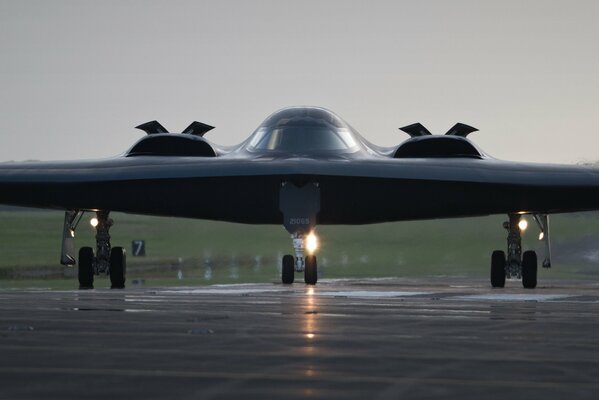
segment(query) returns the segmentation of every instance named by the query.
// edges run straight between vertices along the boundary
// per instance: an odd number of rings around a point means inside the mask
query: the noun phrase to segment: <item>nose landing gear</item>
[[[300,232],[297,232],[292,235],[295,257],[291,255],[284,255],[282,262],[282,282],[285,284],[291,284],[294,280],[294,273],[297,272],[299,273],[304,272],[304,280],[306,284],[313,285],[317,284],[317,261],[315,255],[305,255],[307,236]]]
[[[305,256],[306,249],[311,253],[315,250],[308,247],[315,247],[315,237],[307,232],[313,232],[316,225],[316,217],[320,209],[320,185],[316,182],[290,182],[286,181],[281,183],[279,204],[283,217],[283,224],[285,228],[291,235],[295,256],[285,255],[282,261],[282,283],[287,284],[294,283],[294,272],[304,272],[304,280],[307,285],[315,285],[317,281],[317,265],[316,256],[312,254]]]

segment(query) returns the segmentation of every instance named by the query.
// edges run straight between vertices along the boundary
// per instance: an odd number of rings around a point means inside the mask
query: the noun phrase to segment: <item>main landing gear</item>
[[[501,250],[497,250],[492,253],[491,262],[491,285],[494,287],[505,287],[506,278],[514,278],[521,279],[523,287],[531,289],[537,287],[537,255],[535,251],[530,250],[522,252],[522,231],[526,229],[527,225],[521,214],[509,214],[509,221],[506,221],[503,226],[508,231],[507,244],[507,257],[505,252]],[[548,216],[544,214],[534,214],[533,217],[540,229],[539,239],[545,241],[545,258],[542,264],[544,268],[551,268]]]
[[[292,235],[295,257],[289,254],[284,256],[282,260],[282,282],[285,284],[291,284],[294,282],[295,272],[304,273],[304,280],[307,285],[315,285],[317,282],[317,263],[316,256],[312,254],[303,257],[306,249],[311,252],[315,250],[316,242],[316,236],[312,233],[307,236],[301,233],[296,233]]]
[[[93,289],[94,275],[106,274],[109,275],[111,283],[111,289],[123,289],[125,286],[126,264],[126,255],[125,250],[121,247],[111,247],[109,230],[113,224],[113,220],[109,218],[109,211],[105,211],[101,210],[96,212],[96,217],[94,221],[96,232],[96,250],[94,255],[94,250],[90,247],[82,247],[79,251],[79,258],[78,277],[80,289]],[[66,211],[65,216],[61,263],[64,265],[75,265],[75,259],[72,254],[74,251],[74,238],[75,230],[82,216],[83,212],[79,211]]]

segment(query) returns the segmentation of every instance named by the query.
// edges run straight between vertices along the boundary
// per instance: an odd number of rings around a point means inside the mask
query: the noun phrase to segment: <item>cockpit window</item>
[[[350,127],[334,114],[323,109],[307,108],[292,108],[275,113],[260,126],[254,134],[249,144],[250,149],[260,150],[292,152],[294,153],[345,150],[354,149],[357,145]]]

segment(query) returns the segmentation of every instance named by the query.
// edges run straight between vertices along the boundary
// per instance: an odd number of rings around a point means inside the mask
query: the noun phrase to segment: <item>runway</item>
[[[135,288],[119,291],[104,289],[89,291],[0,290],[0,399],[165,399],[310,398],[429,399],[437,398],[482,399],[595,399],[599,390],[599,282],[548,281],[535,290],[523,290],[518,282],[508,282],[506,289],[491,289],[487,281],[464,278],[435,278],[427,279],[326,280],[311,288],[299,283],[289,287],[274,283],[174,288]]]

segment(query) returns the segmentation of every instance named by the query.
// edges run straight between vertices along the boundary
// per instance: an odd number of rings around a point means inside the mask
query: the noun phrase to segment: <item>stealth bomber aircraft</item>
[[[531,250],[523,251],[521,238],[523,215],[530,215],[537,223],[546,246],[541,266],[551,267],[548,214],[599,209],[599,169],[582,166],[528,164],[495,160],[480,149],[468,138],[476,129],[459,122],[444,135],[434,135],[418,122],[400,129],[410,137],[395,147],[381,147],[371,143],[332,111],[316,107],[289,107],[273,113],[242,143],[231,147],[219,146],[203,137],[214,127],[195,121],[180,133],[171,133],[155,120],[136,127],[147,133],[121,156],[109,159],[55,162],[9,162],[0,164],[0,203],[31,207],[65,210],[61,264],[77,265],[80,288],[93,288],[94,275],[109,274],[113,289],[125,286],[126,256],[122,247],[112,247],[110,241],[111,211],[150,215],[183,217],[253,224],[282,224],[292,238],[293,251],[282,258],[282,283],[293,284],[296,273],[303,273],[305,284],[316,285],[318,275],[314,232],[317,225],[335,224],[340,225],[506,214],[507,248],[491,253],[491,285],[503,288],[507,277],[521,278],[524,288],[534,288],[537,283],[537,254]],[[81,247],[76,261],[74,242],[75,229],[84,211],[97,213],[96,248]]]

